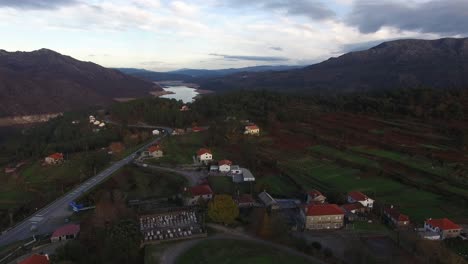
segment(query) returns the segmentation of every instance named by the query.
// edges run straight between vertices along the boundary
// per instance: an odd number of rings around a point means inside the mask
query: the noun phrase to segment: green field
[[[360,146],[351,148],[354,151],[365,154],[370,155],[400,163],[417,170],[442,177],[446,177],[455,170],[450,166],[434,166],[430,160],[425,159],[421,157],[413,157],[403,154],[396,152],[379,149],[369,148]]]
[[[463,206],[446,199],[446,197],[405,185],[389,178],[374,176],[362,176],[359,171],[348,167],[343,167],[329,161],[324,161],[316,159],[312,157],[307,157],[300,160],[292,160],[282,164],[284,172],[302,186],[305,191],[313,189],[318,189],[325,192],[336,192],[345,193],[349,191],[357,190],[362,191],[378,201],[384,203],[393,204],[400,207],[402,212],[408,214],[414,221],[421,222],[427,218],[432,217],[451,217],[455,218],[468,216],[468,210]]]
[[[320,154],[320,155],[344,161],[361,166],[374,168],[376,169],[380,168],[380,166],[378,162],[362,157],[350,152],[346,151],[342,151],[329,147],[321,145],[316,145],[318,146],[311,147],[310,149],[313,153]]]
[[[311,263],[311,262],[301,257],[291,255],[287,253],[274,248],[252,242],[236,240],[206,240],[199,243],[179,257],[177,261],[178,264],[194,264],[198,263],[203,264],[257,264],[294,264]]]
[[[183,135],[176,136],[172,136],[167,138],[163,141],[162,146],[164,153],[164,157],[159,159],[159,163],[180,164],[193,164],[193,157],[200,148],[204,147],[204,140],[205,132],[200,132],[198,133],[191,133]]]

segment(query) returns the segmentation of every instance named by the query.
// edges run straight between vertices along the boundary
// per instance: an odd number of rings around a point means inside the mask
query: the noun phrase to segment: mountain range
[[[30,52],[8,52],[0,49],[0,116],[14,116],[18,115],[52,113],[98,105],[105,105],[111,103],[114,98],[128,98],[148,96],[150,91],[162,91],[161,87],[150,82],[128,75],[116,70],[105,68],[91,62],[83,62],[47,49],[42,49]]]
[[[323,62],[299,69],[275,72],[241,73],[220,77],[197,80],[202,89],[221,91],[236,89],[265,89],[281,91],[308,93],[319,93],[353,92],[400,88],[430,87],[435,88],[468,88],[468,38],[445,38],[436,40],[419,40],[413,39],[389,41],[363,51],[351,52],[335,58],[331,58]]]
[[[190,82],[195,80],[199,78],[203,78],[222,77],[232,74],[243,72],[262,72],[273,71],[271,72],[289,70],[302,68],[306,66],[299,66],[279,65],[275,66],[266,65],[262,66],[256,66],[239,68],[219,69],[214,70],[202,69],[181,69],[172,71],[164,72],[160,72],[150,71],[145,69],[129,68],[116,68],[124,73],[148,80],[155,81],[180,80]]]

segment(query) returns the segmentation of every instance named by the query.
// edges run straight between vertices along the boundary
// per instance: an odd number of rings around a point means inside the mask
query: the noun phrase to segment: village
[[[180,164],[182,169],[176,169],[175,171],[187,176],[192,183],[180,190],[179,196],[181,204],[174,204],[157,201],[129,201],[129,205],[138,208],[140,232],[142,236],[141,247],[165,242],[208,237],[206,212],[217,197],[227,197],[235,203],[237,210],[241,212],[255,208],[264,208],[269,215],[282,219],[290,232],[300,233],[312,241],[319,241],[324,236],[331,236],[352,230],[355,224],[364,223],[369,225],[382,224],[398,234],[402,232],[416,234],[420,239],[431,240],[443,240],[456,238],[467,239],[465,228],[447,218],[428,218],[422,223],[412,222],[408,215],[402,214],[398,208],[398,204],[384,204],[360,191],[352,191],[345,194],[345,202],[340,204],[329,203],[327,197],[318,189],[304,190],[301,196],[276,198],[264,190],[255,193],[256,178],[250,170],[222,157],[218,159],[209,148],[200,146],[199,150],[192,155],[193,164]],[[141,152],[134,162],[137,166],[147,169],[163,169],[149,161],[161,159],[167,154],[162,144],[154,144]],[[80,231],[80,223],[68,223],[55,230],[50,237],[50,243],[55,243],[78,238]],[[229,179],[236,187],[236,193],[221,193],[215,191],[207,177]],[[59,166],[65,161],[63,153],[54,153],[44,158],[43,166]],[[250,122],[243,129],[243,136],[260,136],[260,127]],[[35,254],[19,263],[50,263],[47,255]],[[207,127],[194,127],[190,129],[174,129],[171,135],[176,137],[188,133],[196,133],[204,131]],[[76,213],[95,208],[90,206],[83,209],[83,205],[70,204]],[[330,248],[337,258],[342,258],[341,253],[326,242],[322,242]],[[103,128],[104,123],[96,124],[95,119],[90,117],[90,124]],[[158,130],[152,130],[153,137],[162,133]],[[187,107],[180,111],[188,111]]]

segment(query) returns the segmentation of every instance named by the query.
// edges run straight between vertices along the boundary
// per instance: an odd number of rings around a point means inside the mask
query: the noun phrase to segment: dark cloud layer
[[[0,8],[3,7],[7,7],[21,9],[54,9],[61,6],[66,5],[68,5],[76,3],[76,0],[0,0]]]
[[[229,0],[229,6],[236,7],[249,7],[257,9],[261,8],[269,10],[276,10],[283,11],[287,14],[291,15],[304,16],[316,20],[332,19],[336,16],[335,12],[326,5],[320,0]]]
[[[284,61],[288,61],[289,59],[284,57],[266,56],[255,56],[235,55],[229,55],[223,54],[211,53],[210,56],[215,56],[220,57],[227,60],[234,60],[253,61],[264,61],[269,62]]]
[[[426,33],[434,33],[443,35],[464,34],[468,34],[468,0],[433,0],[423,3],[411,3],[400,1],[381,0],[377,1],[362,0],[355,3],[351,13],[347,20],[347,23],[358,28],[363,33],[373,33],[385,26],[394,27],[401,30],[416,31]]]

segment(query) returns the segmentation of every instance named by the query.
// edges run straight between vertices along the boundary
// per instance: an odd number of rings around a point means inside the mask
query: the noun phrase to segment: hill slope
[[[468,38],[460,39],[447,38],[436,40],[398,40],[383,43],[368,50],[348,53],[336,58],[331,58],[323,62],[302,69],[278,72],[256,73],[244,73],[206,80],[200,80],[202,89],[220,90],[239,89],[266,89],[284,91],[316,92],[332,91],[349,92],[382,89],[416,87],[451,88],[461,88],[468,87]]]
[[[27,52],[8,52],[0,49],[0,116],[5,116],[59,112],[73,109],[84,108],[89,106],[107,104],[117,97],[135,97],[148,96],[150,91],[157,90],[162,90],[162,88],[154,84],[122,73],[118,71],[105,68],[90,62],[83,62],[47,49],[42,49],[37,51]]]

